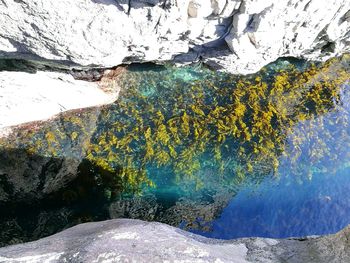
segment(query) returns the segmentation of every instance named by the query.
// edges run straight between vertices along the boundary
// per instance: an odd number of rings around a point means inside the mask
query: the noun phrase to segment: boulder
[[[121,69],[105,71],[98,82],[91,82],[74,79],[70,74],[44,71],[31,72],[0,71],[0,205],[11,203],[29,203],[33,200],[37,200],[62,188],[77,176],[77,168],[85,156],[84,146],[89,140],[96,126],[96,121],[100,111],[92,109],[87,109],[82,113],[78,112],[80,108],[95,106],[114,102],[118,98],[119,89],[116,80]],[[72,116],[85,117],[87,128],[80,134],[72,134],[66,126],[63,115],[57,116],[52,124],[52,129],[60,132],[60,136],[65,138],[66,142],[61,144],[63,154],[53,151],[51,157],[47,153],[37,152],[35,148],[41,145],[32,146],[32,150],[16,144],[18,136],[30,140],[32,131],[46,125],[42,122],[32,122],[40,120],[53,119],[54,116],[73,109]],[[54,145],[57,138],[53,138],[51,130],[47,130],[46,138]],[[75,73],[76,76],[85,77],[81,74]]]

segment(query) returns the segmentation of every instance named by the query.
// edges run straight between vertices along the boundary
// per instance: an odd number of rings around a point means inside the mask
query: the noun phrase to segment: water
[[[61,229],[81,222],[123,217],[160,221],[206,236],[224,239],[253,236],[274,237],[286,237],[333,233],[350,223],[350,188],[349,58],[345,56],[322,64],[314,64],[293,60],[279,60],[256,74],[244,77],[215,72],[201,67],[180,68],[147,66],[132,66],[118,81],[123,88],[120,99],[112,105],[63,114],[55,120],[17,129],[12,137],[1,141],[0,203],[1,207],[0,227],[14,221],[22,227],[12,231],[30,240],[56,232]],[[42,182],[39,187],[27,192],[25,187],[17,193],[13,178],[23,178],[29,182],[31,177]],[[51,190],[49,186],[58,182],[68,169],[77,178],[63,188]],[[31,193],[46,190],[43,201],[36,202]],[[16,221],[26,217],[32,218],[30,227]],[[12,198],[11,202],[1,200],[1,190]],[[61,222],[46,220],[58,214],[62,218]],[[33,209],[23,209],[23,204],[28,205]],[[45,220],[45,227],[39,224]]]
[[[310,181],[299,183],[284,177],[278,182],[271,180],[266,180],[258,187],[253,188],[249,187],[242,189],[223,211],[219,218],[213,221],[212,232],[192,231],[208,237],[226,239],[255,236],[280,238],[289,237],[300,237],[308,235],[319,235],[333,233],[338,231],[349,224],[350,216],[350,184],[349,180],[350,168],[337,171],[336,175],[320,174],[315,174],[315,178]]]
[[[343,91],[341,97],[341,107],[337,107],[334,111],[318,116],[314,119],[300,122],[294,127],[293,132],[287,139],[289,144],[293,144],[293,140],[296,135],[304,134],[309,137],[300,145],[300,154],[297,167],[290,163],[289,154],[280,158],[281,165],[278,170],[279,178],[268,177],[257,186],[246,186],[231,200],[218,219],[214,220],[211,232],[192,231],[210,237],[227,239],[250,236],[273,237],[279,238],[295,236],[316,235],[335,233],[349,224],[350,218],[350,182],[349,178],[350,172],[349,153],[350,149],[348,143],[350,130],[348,125],[349,103],[349,93]],[[313,152],[320,148],[327,150],[329,156],[316,161]],[[301,171],[291,170],[291,167],[299,169]],[[296,174],[297,173],[303,175],[300,179]],[[343,87],[347,89],[348,85]]]

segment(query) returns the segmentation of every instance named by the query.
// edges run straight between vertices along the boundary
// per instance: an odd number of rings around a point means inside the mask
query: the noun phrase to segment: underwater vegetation
[[[57,121],[64,125],[43,124],[39,129],[21,130],[12,138],[0,140],[0,147],[27,149],[30,153],[53,157],[66,156],[81,156],[104,171],[108,171],[109,193],[114,193],[116,188],[121,192],[127,193],[140,194],[143,188],[154,188],[161,180],[155,170],[162,170],[164,175],[181,185],[191,184],[197,190],[207,186],[206,175],[203,171],[210,171],[221,184],[236,186],[248,180],[260,181],[269,174],[278,177],[281,156],[288,156],[288,165],[295,175],[312,177],[312,170],[305,171],[299,166],[302,147],[312,136],[313,147],[309,147],[313,164],[321,163],[324,159],[337,161],[337,153],[330,151],[322,140],[335,136],[325,129],[319,139],[312,135],[312,125],[322,130],[323,122],[322,115],[341,110],[343,106],[342,93],[348,92],[350,75],[349,65],[350,57],[347,55],[318,64],[308,63],[302,67],[296,62],[281,61],[279,67],[267,66],[256,74],[247,76],[236,76],[211,71],[204,68],[189,68],[185,69],[163,68],[159,70],[142,71],[131,67],[119,81],[123,88],[119,100],[112,105],[96,110],[89,110],[76,113],[62,114]],[[350,139],[346,133],[342,133],[335,141],[340,152],[350,146]],[[345,126],[349,121],[349,114],[340,114],[326,125],[336,126],[340,122]],[[115,176],[115,180],[110,180],[111,174]],[[80,145],[77,150],[71,145]]]

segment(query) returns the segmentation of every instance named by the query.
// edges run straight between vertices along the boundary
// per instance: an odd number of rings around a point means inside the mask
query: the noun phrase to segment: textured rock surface
[[[45,72],[40,71],[34,74],[22,72],[12,72],[4,71],[0,73],[0,135],[4,132],[6,127],[32,121],[46,119],[63,111],[110,103],[116,100],[119,92],[117,85],[108,85],[114,88],[108,90],[106,81],[102,82],[102,86],[97,83],[76,80],[68,74],[61,73]]]
[[[119,88],[117,81],[119,74],[124,70],[123,66],[112,70],[105,70],[101,75],[95,74],[98,81],[91,82],[74,79],[70,74],[44,71],[38,71],[34,73],[5,71],[0,71],[0,206],[6,203],[29,203],[34,200],[39,200],[44,196],[61,189],[77,176],[77,169],[85,155],[84,146],[90,139],[96,126],[100,110],[96,108],[85,109],[85,115],[86,127],[81,135],[72,136],[64,120],[63,112],[75,109],[71,113],[80,117],[81,115],[78,109],[112,103],[118,98]],[[43,122],[32,122],[39,120],[44,120],[49,118],[52,120],[52,128],[61,131],[60,136],[67,138],[66,144],[61,146],[64,153],[51,156],[42,153],[32,152],[16,145],[17,136],[30,137],[30,131],[39,128]],[[85,78],[84,72],[73,72],[76,78]],[[90,79],[94,74],[89,74]]]
[[[176,60],[183,63],[202,59],[208,64],[221,67],[233,73],[247,73],[256,71],[264,65],[281,56],[293,56],[314,59],[321,59],[340,54],[350,50],[350,1],[336,0],[283,0],[279,1],[263,0],[124,0],[63,0],[59,1],[49,0],[32,1],[28,0],[15,1],[9,0],[0,0],[0,57],[45,59],[88,66],[111,67],[122,63],[152,61],[157,62],[171,60],[176,56],[182,54]]]
[[[218,63],[229,68],[234,72],[248,73],[259,69],[262,64],[273,61],[282,56],[288,56],[301,57],[313,60],[324,59],[334,55],[338,55],[345,51],[349,51],[350,47],[350,2],[339,0],[291,0],[273,1],[245,0],[240,7],[238,13],[233,16],[233,22],[231,31],[225,38],[230,50],[235,54],[227,56],[220,61],[220,57],[217,59]]]
[[[52,124],[52,128],[61,131],[61,135],[68,139],[65,144],[61,146],[64,153],[57,153],[54,155],[48,155],[44,153],[33,151],[24,147],[24,149],[16,145],[16,138],[23,136],[30,138],[30,133],[32,129],[40,128],[40,123],[30,123],[23,132],[20,128],[13,128],[10,134],[2,141],[0,140],[0,208],[4,205],[8,207],[11,204],[33,204],[42,198],[63,188],[71,181],[77,177],[79,165],[85,156],[85,152],[84,145],[89,141],[92,134],[96,127],[97,120],[100,111],[97,109],[90,109],[89,119],[86,119],[87,123],[85,132],[75,138],[71,136],[71,132],[67,129],[68,125],[61,116]],[[7,207],[3,213],[10,212]]]
[[[348,227],[334,235],[302,239],[284,239],[280,240],[257,238],[250,238],[225,241],[203,238],[160,223],[150,223],[137,220],[125,219],[83,224],[69,229],[57,234],[34,242],[0,248],[0,262],[7,262],[144,262],[241,262],[315,262],[319,263],[326,262],[350,262],[350,253],[348,249],[350,232]]]

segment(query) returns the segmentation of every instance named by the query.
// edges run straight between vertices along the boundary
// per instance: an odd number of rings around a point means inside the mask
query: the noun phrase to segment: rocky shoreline
[[[117,99],[119,90],[118,86],[114,86],[113,90],[105,91],[96,83],[82,81],[76,80],[69,74],[40,71],[34,74],[19,72],[0,72],[0,128],[12,126],[28,122],[47,119],[63,111],[111,103]]]
[[[51,119],[63,112],[85,108],[99,106],[112,103],[118,99],[120,87],[117,81],[120,74],[125,71],[125,67],[118,67],[113,69],[82,71],[75,71],[61,70],[61,72],[53,71],[53,69],[47,70],[40,69],[39,65],[33,64],[33,69],[35,73],[29,72],[0,70],[0,138],[9,135],[13,129],[20,125],[31,123]]]
[[[281,57],[295,57],[313,60],[323,60],[349,51],[350,9],[350,2],[339,0],[284,0],[280,1],[242,0],[124,0],[87,0],[37,1],[23,0],[19,1],[1,0],[0,6],[0,58],[11,58],[30,59],[47,63],[58,62],[67,67],[84,68],[96,67],[105,68],[137,62],[146,62],[163,63],[169,61],[175,61],[180,64],[201,61],[219,69],[236,74],[246,74],[255,72],[265,65]]]
[[[206,238],[189,233],[161,223],[149,222],[127,219],[112,220],[79,225],[49,237],[32,242],[0,248],[0,262],[93,262],[233,262],[237,263],[260,262],[268,263],[285,262],[306,262],[313,263],[350,262],[349,242],[350,232],[349,226],[336,234],[322,237],[309,237],[293,239],[247,238],[226,241]]]
[[[106,92],[99,90],[98,80],[102,77],[104,70],[125,64],[150,62],[155,63],[168,63],[180,65],[198,62],[203,63],[213,68],[235,74],[249,74],[257,71],[267,64],[281,57],[294,57],[317,61],[340,55],[350,51],[350,3],[339,0],[305,1],[296,0],[290,1],[224,0],[135,0],[131,1],[117,0],[105,0],[49,1],[43,0],[34,2],[27,0],[16,1],[2,0],[0,4],[0,57],[3,61],[22,60],[25,65],[19,66],[15,72],[7,72],[7,68],[2,68],[0,63],[0,113],[0,134],[5,135],[10,132],[6,127],[36,120],[47,119],[62,111],[111,103],[117,98],[118,90]],[[22,109],[30,106],[32,112],[28,116]],[[78,80],[87,80],[87,83]]]
[[[184,65],[194,63],[203,63],[212,68],[234,74],[250,74],[281,57],[292,57],[310,60],[321,61],[350,52],[350,1],[335,0],[168,0],[37,0],[0,0],[0,138],[9,136],[15,126],[31,122],[51,119],[61,112],[113,103],[119,96],[118,76],[125,71],[123,65],[135,63],[147,63]],[[350,262],[349,245],[349,227],[334,235],[296,239],[272,239],[252,238],[224,241],[203,238],[164,224],[127,219],[118,219],[101,222],[82,224],[38,241],[0,248],[0,262],[134,262],[171,261],[198,262]],[[63,187],[74,178],[82,158],[80,151],[84,138],[78,140],[73,136],[69,148],[72,158],[52,159],[41,156],[33,156],[26,152],[6,152],[0,171],[0,180],[5,186],[14,185],[12,189],[0,190],[0,204],[16,198],[21,201],[41,198],[45,195],[55,192],[55,187]],[[25,64],[32,60],[33,66],[24,65],[12,70],[1,65],[20,59]],[[213,206],[209,214],[212,215],[228,202],[220,200],[219,205]],[[179,223],[175,215],[180,211],[174,210],[168,217],[174,220],[174,226]],[[109,212],[117,217],[126,212],[117,210],[111,207]],[[96,114],[91,114],[91,130],[96,124]],[[185,201],[178,209],[193,209]],[[45,229],[45,233],[55,233],[58,229]],[[28,165],[24,160],[30,157],[34,165]],[[13,174],[6,173],[13,168]],[[20,180],[15,176],[24,177]]]

